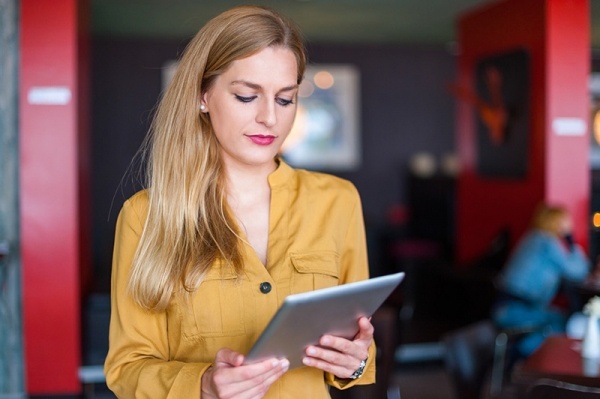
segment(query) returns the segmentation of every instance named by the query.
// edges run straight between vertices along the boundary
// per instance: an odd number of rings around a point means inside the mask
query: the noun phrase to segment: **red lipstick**
[[[250,135],[248,136],[247,136],[252,142],[258,145],[265,146],[272,144],[275,139],[275,136],[265,135]]]

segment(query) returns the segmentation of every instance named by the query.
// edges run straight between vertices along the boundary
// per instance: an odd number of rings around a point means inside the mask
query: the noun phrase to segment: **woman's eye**
[[[252,101],[257,97],[255,96],[245,96],[235,95],[235,98],[239,101],[244,103],[248,103]]]
[[[284,107],[294,103],[294,102],[295,101],[282,98],[277,98],[276,101],[279,105],[284,106]]]
[[[249,103],[251,102],[257,98],[257,96],[245,96],[237,95],[236,93],[235,97],[237,100],[243,103]],[[294,103],[294,101],[279,97],[278,96],[275,100],[277,104],[284,106],[284,107]]]

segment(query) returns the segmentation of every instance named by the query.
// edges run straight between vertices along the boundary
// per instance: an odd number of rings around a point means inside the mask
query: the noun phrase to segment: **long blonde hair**
[[[206,272],[215,261],[221,260],[239,275],[243,269],[242,258],[236,223],[227,206],[224,193],[225,179],[217,142],[208,114],[199,112],[200,97],[208,90],[219,75],[226,71],[233,61],[247,57],[269,46],[280,46],[291,50],[297,58],[298,84],[302,81],[306,63],[305,49],[299,31],[291,21],[271,9],[254,6],[240,6],[226,11],[209,21],[190,42],[182,56],[177,70],[159,105],[148,136],[141,149],[147,156],[147,182],[149,198],[149,210],[146,222],[133,262],[129,289],[135,301],[144,308],[161,311],[166,308],[173,293],[182,288],[190,292],[197,288]]]

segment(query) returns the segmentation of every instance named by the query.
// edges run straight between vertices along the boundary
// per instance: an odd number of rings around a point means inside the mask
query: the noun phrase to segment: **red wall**
[[[23,293],[23,310],[26,390],[28,394],[78,394],[81,389],[77,373],[80,365],[80,281],[81,271],[88,269],[89,256],[86,251],[89,234],[85,226],[87,209],[85,191],[87,186],[86,165],[88,161],[85,98],[80,98],[80,93],[85,93],[86,82],[81,80],[79,61],[81,56],[79,15],[85,2],[74,0],[21,0],[20,121],[20,191]],[[58,87],[58,96],[32,97],[34,93],[48,94],[51,87]]]
[[[472,88],[475,67],[480,59],[524,47],[529,52],[530,82],[530,106],[528,163],[526,176],[519,180],[485,178],[477,174],[476,120],[473,107],[464,102],[457,102],[457,146],[463,169],[458,182],[457,257],[462,261],[471,259],[482,252],[496,233],[504,226],[509,228],[513,244],[525,231],[535,205],[542,200],[566,205],[574,215],[576,239],[587,247],[588,232],[589,172],[589,129],[585,129],[583,135],[559,136],[552,130],[552,122],[557,118],[579,118],[587,124],[589,119],[588,78],[590,61],[589,4],[587,0],[507,0],[492,3],[473,10],[458,20],[458,33],[460,49],[458,84]]]

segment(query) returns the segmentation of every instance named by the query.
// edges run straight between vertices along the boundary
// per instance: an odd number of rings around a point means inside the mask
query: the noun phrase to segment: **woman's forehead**
[[[227,82],[224,82],[229,85],[240,84],[248,86],[279,86],[280,89],[293,87],[297,86],[297,76],[298,68],[296,58],[293,52],[287,48],[279,47],[268,47],[247,57],[232,62],[231,66],[219,77]]]

